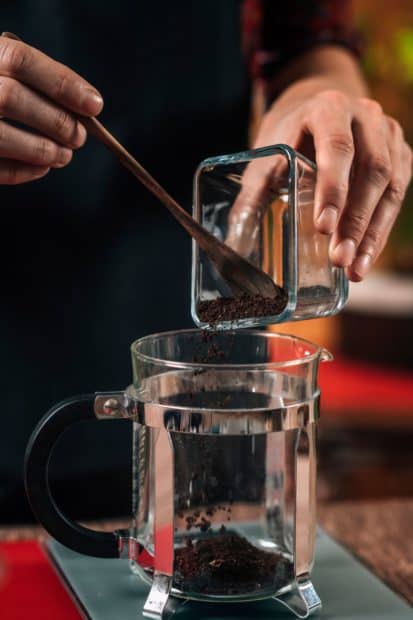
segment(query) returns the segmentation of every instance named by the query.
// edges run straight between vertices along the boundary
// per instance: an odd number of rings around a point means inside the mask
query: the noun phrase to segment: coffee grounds
[[[313,285],[315,286],[300,287],[298,291],[298,306],[301,307],[315,305],[325,307],[337,302],[337,296],[334,290],[322,285]]]
[[[192,358],[193,363],[213,363],[221,361],[227,357],[227,353],[220,349],[217,343],[215,342],[216,332],[207,330],[202,330],[201,333],[202,334],[201,341],[195,348]]]
[[[228,533],[223,525],[219,533],[194,542],[188,537],[186,546],[175,550],[175,571],[174,586],[185,592],[198,592],[206,594],[225,595],[240,595],[267,589],[275,592],[289,582],[293,577],[292,563],[282,555],[261,550],[254,546],[243,537],[235,533]]]
[[[223,321],[233,321],[244,318],[252,318],[276,315],[280,314],[287,304],[287,296],[281,288],[275,297],[266,297],[259,294],[253,295],[245,293],[237,297],[221,297],[211,300],[200,301],[198,305],[198,315],[203,322],[213,325]]]
[[[273,593],[288,583],[293,577],[292,563],[280,554],[272,553],[258,549],[245,538],[233,532],[229,532],[222,523],[218,533],[213,532],[212,518],[217,514],[228,523],[231,519],[232,508],[226,504],[211,505],[208,500],[209,490],[204,484],[201,489],[204,495],[199,501],[206,504],[204,510],[197,509],[185,516],[186,498],[182,497],[177,517],[184,520],[184,527],[187,532],[185,539],[186,546],[175,549],[174,586],[185,593],[189,592],[226,596],[247,594],[253,592],[269,591]],[[207,321],[212,324],[222,320],[233,320],[239,317],[239,308],[244,309],[245,316],[264,316],[280,312],[285,305],[286,299],[279,298],[274,299],[266,298],[260,295],[243,295],[238,298],[222,298],[209,302],[201,302],[209,309]],[[227,357],[230,351],[222,351],[215,340],[216,332],[204,330],[202,334],[201,343],[194,349],[193,362],[212,363],[221,361]],[[192,480],[200,478],[203,471],[211,471],[211,456],[207,441],[201,442],[199,460],[201,472],[193,472]],[[207,399],[208,393],[202,387],[199,392],[204,406]],[[197,395],[190,392],[190,401],[194,401]],[[194,535],[205,537],[197,540],[192,539]],[[191,500],[194,500],[194,487],[191,491]],[[199,530],[199,534],[193,534],[193,530]],[[223,394],[224,399],[232,396]],[[216,392],[212,393],[216,400]],[[231,496],[228,503],[232,503]]]

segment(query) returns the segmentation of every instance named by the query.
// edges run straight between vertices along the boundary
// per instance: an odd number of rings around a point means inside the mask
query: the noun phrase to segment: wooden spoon
[[[274,297],[282,293],[282,289],[276,285],[270,276],[243,258],[228,246],[212,235],[184,210],[126,149],[96,118],[75,115],[84,126],[88,132],[103,143],[133,175],[155,195],[198,244],[215,266],[220,274],[229,285],[234,294],[246,293],[251,294],[260,294],[266,297]],[[22,40],[14,34],[5,31],[1,36]]]

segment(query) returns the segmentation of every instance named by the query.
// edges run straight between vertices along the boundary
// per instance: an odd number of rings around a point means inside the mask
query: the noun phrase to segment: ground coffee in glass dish
[[[255,318],[278,315],[283,311],[287,303],[287,296],[283,289],[279,288],[275,297],[266,297],[259,294],[253,295],[245,293],[239,296],[233,297],[221,297],[211,300],[204,300],[199,302],[198,307],[198,314],[202,321],[211,325],[224,321],[233,321],[246,318]]]
[[[219,329],[263,327],[267,325],[329,316],[336,313],[343,307],[348,295],[348,283],[344,270],[336,267],[329,259],[330,236],[319,233],[314,224],[314,206],[317,178],[316,165],[288,146],[280,144],[269,147],[214,157],[201,162],[194,179],[193,215],[198,222],[219,239],[223,240],[250,262],[267,273],[276,286],[283,288],[274,299],[259,299],[255,295],[238,297],[237,293],[228,293],[228,298],[218,298],[226,288],[215,267],[204,254],[198,244],[193,243],[192,278],[192,298],[191,311],[195,324],[203,328],[214,322]],[[268,171],[266,187],[257,193],[255,174],[249,175],[250,171],[262,165]],[[256,196],[258,201],[254,204],[252,196]]]

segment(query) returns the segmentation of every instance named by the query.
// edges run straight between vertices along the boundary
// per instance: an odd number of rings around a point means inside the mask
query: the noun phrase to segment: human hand
[[[74,150],[82,146],[86,139],[86,129],[70,112],[74,112],[86,116],[94,116],[100,112],[103,106],[102,98],[96,89],[72,70],[23,42],[1,35],[0,40],[0,112],[1,118],[9,119],[23,124],[36,132],[15,127],[4,120],[0,120],[0,184],[19,184],[45,176],[51,168],[62,168],[70,162]]]
[[[325,89],[312,96],[302,97],[296,87],[294,101],[289,98],[288,104],[275,102],[264,117],[253,148],[279,143],[288,144],[316,161],[318,171],[315,195],[314,219],[315,227],[319,232],[332,235],[329,250],[331,262],[340,267],[345,267],[348,277],[354,281],[362,280],[383,249],[399,212],[412,172],[412,151],[405,141],[402,130],[397,121],[385,114],[378,103],[365,97],[351,97],[338,90]],[[255,185],[255,194],[261,196],[269,175],[270,161],[266,164],[262,162],[253,169],[247,170]],[[233,214],[233,229],[242,222],[242,217],[249,223],[252,218],[243,210],[242,189]],[[246,210],[251,210],[251,180],[247,183],[249,194]]]

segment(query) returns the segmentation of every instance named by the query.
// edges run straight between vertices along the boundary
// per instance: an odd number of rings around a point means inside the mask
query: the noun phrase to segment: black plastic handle
[[[40,421],[32,434],[26,450],[24,472],[26,493],[33,512],[45,529],[57,540],[66,546],[78,552],[88,555],[106,558],[119,558],[118,543],[116,535],[110,532],[97,532],[81,526],[68,518],[60,511],[53,498],[50,491],[48,470],[51,453],[56,442],[65,430],[77,422],[96,419],[93,408],[95,395],[91,394],[70,398],[54,406],[49,411]]]

